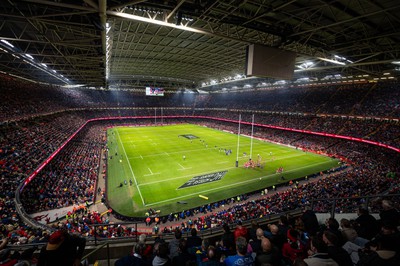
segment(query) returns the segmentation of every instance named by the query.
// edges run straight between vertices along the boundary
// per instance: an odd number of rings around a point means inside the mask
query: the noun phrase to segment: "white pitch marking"
[[[162,174],[159,172],[155,173],[142,175],[145,176],[150,176]]]
[[[193,168],[191,167],[187,168],[179,169],[176,169],[180,171],[191,169]]]

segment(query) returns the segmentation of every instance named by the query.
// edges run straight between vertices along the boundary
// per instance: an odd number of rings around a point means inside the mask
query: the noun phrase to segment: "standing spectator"
[[[360,207],[357,212],[358,216],[355,221],[356,223],[356,229],[358,236],[370,240],[378,233],[379,229],[378,230],[378,225],[376,220],[373,216],[369,214],[368,210],[366,208]]]
[[[249,245],[251,248],[251,252],[254,254],[256,254],[260,252],[261,250],[262,239],[265,238],[264,235],[264,231],[260,228],[258,228],[256,232],[256,239],[252,240],[249,241]]]
[[[305,245],[301,242],[300,237],[300,235],[298,231],[294,229],[289,229],[287,233],[287,238],[288,242],[284,243],[282,250],[282,253],[284,260],[291,264],[297,259],[304,259],[306,256],[306,250]]]
[[[230,266],[238,266],[236,265],[245,266],[250,266],[254,265],[254,260],[252,256],[247,254],[247,242],[245,237],[239,236],[236,240],[236,249],[237,253],[236,255],[228,256],[224,261],[225,265]]]
[[[303,221],[305,231],[311,236],[313,236],[317,233],[319,229],[319,225],[318,220],[314,211],[313,212],[309,206],[307,206],[306,205],[305,210],[301,217],[302,223]]]
[[[37,266],[50,266],[54,265],[61,266],[79,266],[82,258],[86,243],[86,239],[78,236],[69,234],[67,231],[59,230],[50,235],[47,245],[43,247],[40,253]]]
[[[155,256],[152,262],[152,266],[172,266],[171,260],[169,259],[168,254],[169,251],[168,244],[164,242],[165,243],[158,243],[157,247],[155,247]]]
[[[197,265],[200,266],[220,266],[224,264],[220,262],[217,256],[217,254],[216,249],[212,246],[210,246],[207,251],[207,256],[200,260],[199,261],[200,257],[197,257]]]
[[[146,244],[146,238],[147,238],[146,234],[141,234],[139,237],[139,241],[138,243],[142,244],[144,248],[142,253],[141,254],[142,259],[146,262],[151,261],[152,251],[153,253],[152,246],[153,245]],[[134,249],[133,253],[133,255],[135,251]]]
[[[268,225],[268,227],[270,230],[270,234],[267,234],[267,236],[273,245],[277,247],[280,250],[282,250],[284,243],[288,242],[287,241],[287,239],[286,235],[284,235],[280,234],[280,232],[278,226],[274,224],[270,224],[272,225]]]
[[[231,255],[235,254],[235,240],[234,235],[230,230],[229,225],[225,223],[223,226],[224,233],[223,234],[221,238],[221,245],[224,250],[225,255]]]
[[[134,245],[134,250],[133,255],[129,255],[121,258],[119,259],[115,262],[115,266],[142,266],[146,265],[146,264],[142,257],[143,253],[145,249],[145,245],[142,243],[139,242]]]
[[[182,234],[181,230],[177,229],[176,229],[174,233],[175,239],[173,239],[169,242],[168,246],[169,250],[169,256],[171,260],[174,257],[179,255],[179,246],[180,240],[182,236]]]
[[[275,247],[272,244],[268,238],[263,238],[261,241],[261,251],[256,254],[255,261],[255,265],[257,266],[261,266],[267,264],[274,265],[272,266],[277,266],[281,265],[280,257],[279,253],[280,251]]]
[[[382,203],[382,209],[379,214],[381,224],[386,224],[391,223],[395,226],[397,227],[399,224],[400,214],[393,206],[391,201],[387,200],[383,200]]]
[[[192,228],[191,231],[191,237],[190,235],[187,239],[187,248],[190,249],[194,247],[198,247],[201,246],[202,240],[198,235],[197,237],[197,230],[196,228]]]
[[[248,236],[248,232],[247,228],[243,226],[241,221],[239,221],[241,220],[237,221],[237,226],[234,232],[234,234],[235,240],[236,242],[239,237],[244,237],[247,241]]]
[[[259,223],[257,221],[253,220],[251,222],[251,227],[248,233],[249,235],[249,239],[254,240],[258,239],[257,238],[256,232],[259,227],[260,229]]]
[[[188,252],[187,243],[186,239],[182,238],[179,240],[179,244],[178,255],[173,257],[172,260],[172,265],[177,266],[186,266],[186,265],[189,261],[194,261],[194,258],[192,259],[191,255]]]

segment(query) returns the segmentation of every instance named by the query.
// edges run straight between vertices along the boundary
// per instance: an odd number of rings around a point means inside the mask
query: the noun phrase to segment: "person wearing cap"
[[[55,265],[60,266],[80,266],[82,258],[86,243],[86,239],[76,235],[70,235],[67,231],[63,230],[58,230],[50,235],[48,242],[41,250],[38,261],[37,266],[51,266]]]

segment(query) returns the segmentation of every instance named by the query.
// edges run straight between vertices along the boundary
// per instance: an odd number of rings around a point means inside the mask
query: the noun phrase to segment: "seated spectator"
[[[352,227],[350,221],[347,219],[344,218],[340,220],[340,224],[342,229],[341,232],[344,243],[345,242],[349,241],[353,243],[358,236],[356,230],[353,228]]]
[[[309,266],[339,266],[339,264],[332,259],[328,254],[328,248],[327,246],[321,238],[317,236],[316,236],[312,238],[310,248],[308,254],[309,252],[309,257],[303,260]]]
[[[336,235],[332,232],[328,230],[325,230],[323,234],[322,238],[324,242],[327,246],[327,249],[329,257],[336,261],[340,266],[352,266],[353,264],[350,255],[339,245],[339,241]]]
[[[336,241],[338,242],[334,243],[339,246],[341,246],[343,245],[345,241],[343,239],[341,231],[339,229],[339,224],[337,220],[331,217],[332,218],[328,218],[326,222],[326,230],[332,233],[336,236]]]
[[[396,266],[400,265],[400,256],[396,250],[396,246],[395,239],[391,237],[387,236],[383,236],[374,240],[369,243],[368,247],[359,252],[360,259],[357,266]]]
[[[252,256],[247,254],[247,242],[245,238],[241,236],[239,236],[236,240],[236,248],[237,254],[235,255],[229,256],[225,258],[224,262],[226,266],[234,266],[238,265],[245,266],[250,266],[254,265],[254,260]]]
[[[40,253],[38,261],[37,266],[47,266],[51,265],[68,266],[79,266],[82,258],[86,243],[86,239],[76,235],[72,235],[67,232],[63,230],[59,230],[50,235],[48,242],[42,249]]]

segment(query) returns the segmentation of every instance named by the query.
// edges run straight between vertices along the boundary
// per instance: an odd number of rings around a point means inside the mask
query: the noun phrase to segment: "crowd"
[[[204,96],[186,98],[174,96],[146,98],[136,92],[117,92],[110,98],[108,92],[86,90],[65,90],[30,85],[24,97],[21,91],[28,85],[20,84],[14,89],[5,91],[6,103],[2,108],[2,120],[26,118],[30,115],[92,106],[108,107],[101,110],[90,110],[70,111],[0,124],[0,201],[1,235],[8,238],[10,244],[36,243],[44,240],[51,232],[26,226],[17,215],[14,204],[15,190],[28,175],[66,141],[68,137],[89,119],[99,117],[117,117],[161,114],[160,106],[164,106],[162,115],[193,115],[216,116],[212,110],[196,110],[200,106],[207,108],[226,107],[226,97],[233,101],[232,108],[268,110],[306,112],[306,107],[310,107],[307,112],[354,113],[399,117],[399,106],[394,100],[399,91],[391,89],[397,84],[376,84],[373,88],[367,86],[322,88],[330,93],[323,93],[317,88],[301,88],[291,91],[261,91],[250,93]],[[265,128],[256,128],[254,136],[282,143],[346,158],[352,162],[352,167],[343,172],[330,173],[326,178],[318,180],[314,185],[309,184],[289,187],[284,191],[271,196],[265,195],[248,202],[249,194],[159,218],[162,232],[172,232],[176,228],[162,228],[163,222],[174,221],[181,223],[180,230],[188,231],[194,228],[200,230],[253,219],[300,208],[310,203],[312,198],[354,197],[399,191],[398,179],[393,179],[388,173],[399,175],[399,154],[358,143],[288,132],[283,132]],[[100,153],[105,143],[105,126],[128,123],[153,123],[154,119],[142,120],[133,119],[124,121],[97,122],[85,127],[40,173],[22,192],[21,198],[24,209],[29,213],[83,203],[93,200],[100,161]],[[399,123],[393,122],[335,117],[319,117],[314,115],[267,113],[255,116],[258,123],[362,137],[398,146],[400,135]],[[125,226],[93,226],[100,223],[109,223],[107,217],[93,212],[81,212],[57,224],[55,228],[65,228],[87,236],[114,237],[136,235],[135,229]],[[228,123],[198,119],[171,119],[170,122],[188,121],[230,131],[236,131],[236,125]],[[337,212],[353,211],[366,200],[362,199],[357,201],[343,200],[335,202]],[[325,200],[314,205],[314,209],[320,212],[330,212],[333,200]],[[239,111],[226,110],[217,112],[220,118],[237,120]],[[251,111],[242,115],[243,121],[251,122]],[[263,97],[267,92],[280,96],[272,102],[269,97]],[[243,126],[243,133],[251,134],[251,126]],[[2,81],[1,86],[10,87],[15,83]],[[349,101],[343,104],[338,100],[348,97]],[[380,103],[378,108],[373,105],[372,98]],[[360,96],[355,97],[359,92],[364,99],[360,105]],[[118,108],[126,106],[150,108]],[[222,211],[220,206],[231,206]]]
[[[277,223],[269,224],[263,228],[254,219],[250,228],[244,227],[241,220],[235,220],[236,228],[232,231],[226,223],[222,224],[223,230],[222,236],[204,239],[198,236],[198,230],[194,226],[190,230],[190,236],[184,237],[181,228],[173,229],[174,238],[166,242],[161,235],[155,239],[154,244],[146,243],[146,235],[139,235],[139,241],[135,243],[131,254],[126,255],[115,262],[115,266],[134,265],[232,265],[255,266],[262,265],[282,266],[297,265],[336,266],[399,265],[400,261],[400,234],[396,227],[400,225],[400,214],[388,200],[382,200],[378,221],[362,204],[357,207],[357,215],[350,220],[344,218],[339,221],[334,218],[327,219],[324,224],[319,224],[315,212],[306,207],[301,215],[295,219],[282,215]]]

